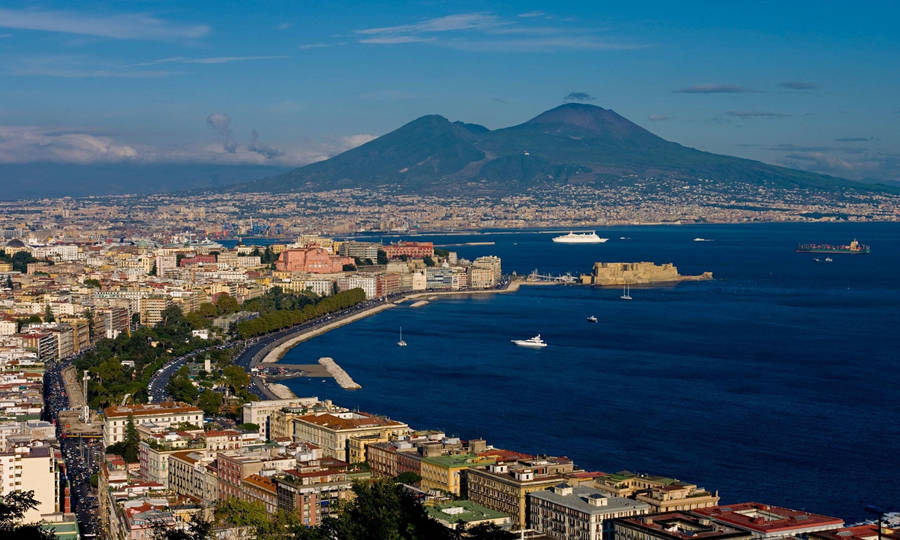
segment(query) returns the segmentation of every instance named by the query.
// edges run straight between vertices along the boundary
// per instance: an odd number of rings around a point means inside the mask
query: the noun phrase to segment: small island
[[[586,285],[609,286],[640,285],[675,283],[687,281],[712,280],[713,276],[712,272],[705,272],[699,275],[681,275],[675,265],[671,263],[665,263],[660,265],[650,262],[595,262],[591,273],[580,275],[580,282]]]

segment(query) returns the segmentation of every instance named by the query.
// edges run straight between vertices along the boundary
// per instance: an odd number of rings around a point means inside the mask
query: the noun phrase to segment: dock
[[[428,304],[430,302],[427,300],[419,300],[410,305],[411,308],[416,308],[421,307]]]
[[[318,361],[332,376],[341,387],[346,390],[352,390],[361,389],[362,387],[357,383],[330,357],[321,357]]]

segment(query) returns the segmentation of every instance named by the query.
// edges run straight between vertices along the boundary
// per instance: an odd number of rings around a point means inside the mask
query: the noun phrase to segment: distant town
[[[486,255],[469,261],[428,241],[382,243],[303,233],[289,242],[220,244],[211,237],[287,235],[299,225],[286,216],[326,229],[327,206],[342,203],[349,211],[330,225],[343,231],[472,227],[481,218],[414,199],[387,210],[365,205],[362,194],[347,192],[314,199],[299,195],[281,198],[260,196],[237,201],[225,195],[187,200],[171,196],[39,201],[6,210],[0,254],[0,359],[4,418],[0,426],[0,496],[32,492],[22,517],[61,538],[145,539],[205,531],[219,538],[356,537],[329,533],[369,505],[397,505],[398,512],[425,512],[416,527],[438,527],[421,538],[573,538],[619,540],[657,540],[783,538],[871,540],[879,532],[876,524],[849,526],[840,518],[756,502],[721,501],[717,490],[661,475],[666,472],[586,471],[568,458],[495,447],[489,439],[462,439],[437,430],[422,430],[374,411],[357,411],[313,396],[297,397],[281,384],[287,366],[270,363],[295,341],[403,302],[420,303],[447,293],[499,293],[524,283],[503,273],[500,258]],[[620,283],[624,270],[672,280],[678,269],[598,265],[584,283]],[[320,366],[296,366],[292,376],[334,377],[345,388],[356,383],[334,362],[324,358]],[[875,198],[852,207],[872,219],[897,217],[886,199]],[[525,199],[481,211],[510,217],[499,222],[511,227],[515,208],[531,208]],[[393,485],[403,497],[388,502],[376,486]],[[260,216],[251,222],[237,208],[254,207]],[[521,215],[534,215],[538,225],[543,211],[534,207]],[[590,219],[572,214],[572,222]]]
[[[726,189],[713,180],[632,179],[627,183],[602,188],[572,185],[532,189],[510,196],[478,196],[477,187],[467,196],[411,195],[390,187],[377,190],[347,189],[322,192],[274,193],[234,193],[130,195],[0,202],[0,230],[6,239],[28,237],[40,241],[104,241],[108,238],[138,238],[165,243],[180,233],[179,239],[195,240],[251,236],[289,238],[313,232],[335,235],[348,235],[366,232],[401,233],[637,224],[745,223],[749,222],[896,221],[900,218],[900,196],[887,192],[829,192],[735,184]]]

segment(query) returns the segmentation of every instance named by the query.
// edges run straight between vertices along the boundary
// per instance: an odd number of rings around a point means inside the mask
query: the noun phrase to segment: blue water
[[[620,290],[579,287],[524,287],[514,294],[440,299],[420,308],[398,307],[305,342],[287,354],[285,362],[309,364],[321,356],[333,356],[364,389],[346,392],[329,380],[297,379],[287,383],[299,395],[316,395],[350,407],[385,414],[419,428],[438,428],[463,437],[483,437],[496,446],[527,452],[569,456],[586,469],[608,471],[627,469],[673,476],[720,492],[723,503],[753,500],[839,516],[849,520],[865,519],[865,504],[900,507],[900,395],[898,391],[900,226],[891,224],[763,224],[734,226],[636,227],[597,230],[611,240],[604,245],[570,246],[552,244],[549,234],[532,233],[434,237],[436,244],[494,240],[495,246],[450,247],[468,259],[491,252],[502,257],[504,271],[587,272],[595,260],[675,262],[682,273],[715,272],[716,280],[662,288],[632,289],[632,302],[619,300]],[[870,256],[834,255],[834,263],[814,263],[814,255],[793,253],[798,241],[846,242],[855,237],[874,247]],[[536,352],[512,346],[509,339],[529,337],[540,332],[550,347]],[[396,347],[400,325],[409,347]],[[597,315],[599,324],[586,323],[587,315]],[[692,242],[697,235],[714,241]]]

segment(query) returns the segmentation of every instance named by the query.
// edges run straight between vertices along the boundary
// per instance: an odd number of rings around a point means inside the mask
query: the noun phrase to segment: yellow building
[[[324,456],[330,457],[354,463],[359,461],[351,461],[348,442],[351,437],[358,437],[372,435],[389,438],[394,437],[407,433],[409,429],[407,424],[366,413],[358,412],[336,412],[313,414],[299,417],[294,420],[294,440],[308,441],[322,448]],[[358,451],[353,457],[360,460]]]
[[[473,454],[450,454],[423,458],[421,464],[421,487],[426,490],[433,489],[444,491],[457,496],[461,496],[462,471],[476,466],[485,466],[495,463],[494,458],[481,458]]]
[[[661,476],[633,473],[629,471],[621,471],[615,474],[611,474],[598,478],[595,482],[597,488],[611,495],[623,497],[629,497],[647,503],[653,507],[653,512],[685,511],[716,506],[719,500],[718,492],[712,493],[696,485],[674,479]]]

